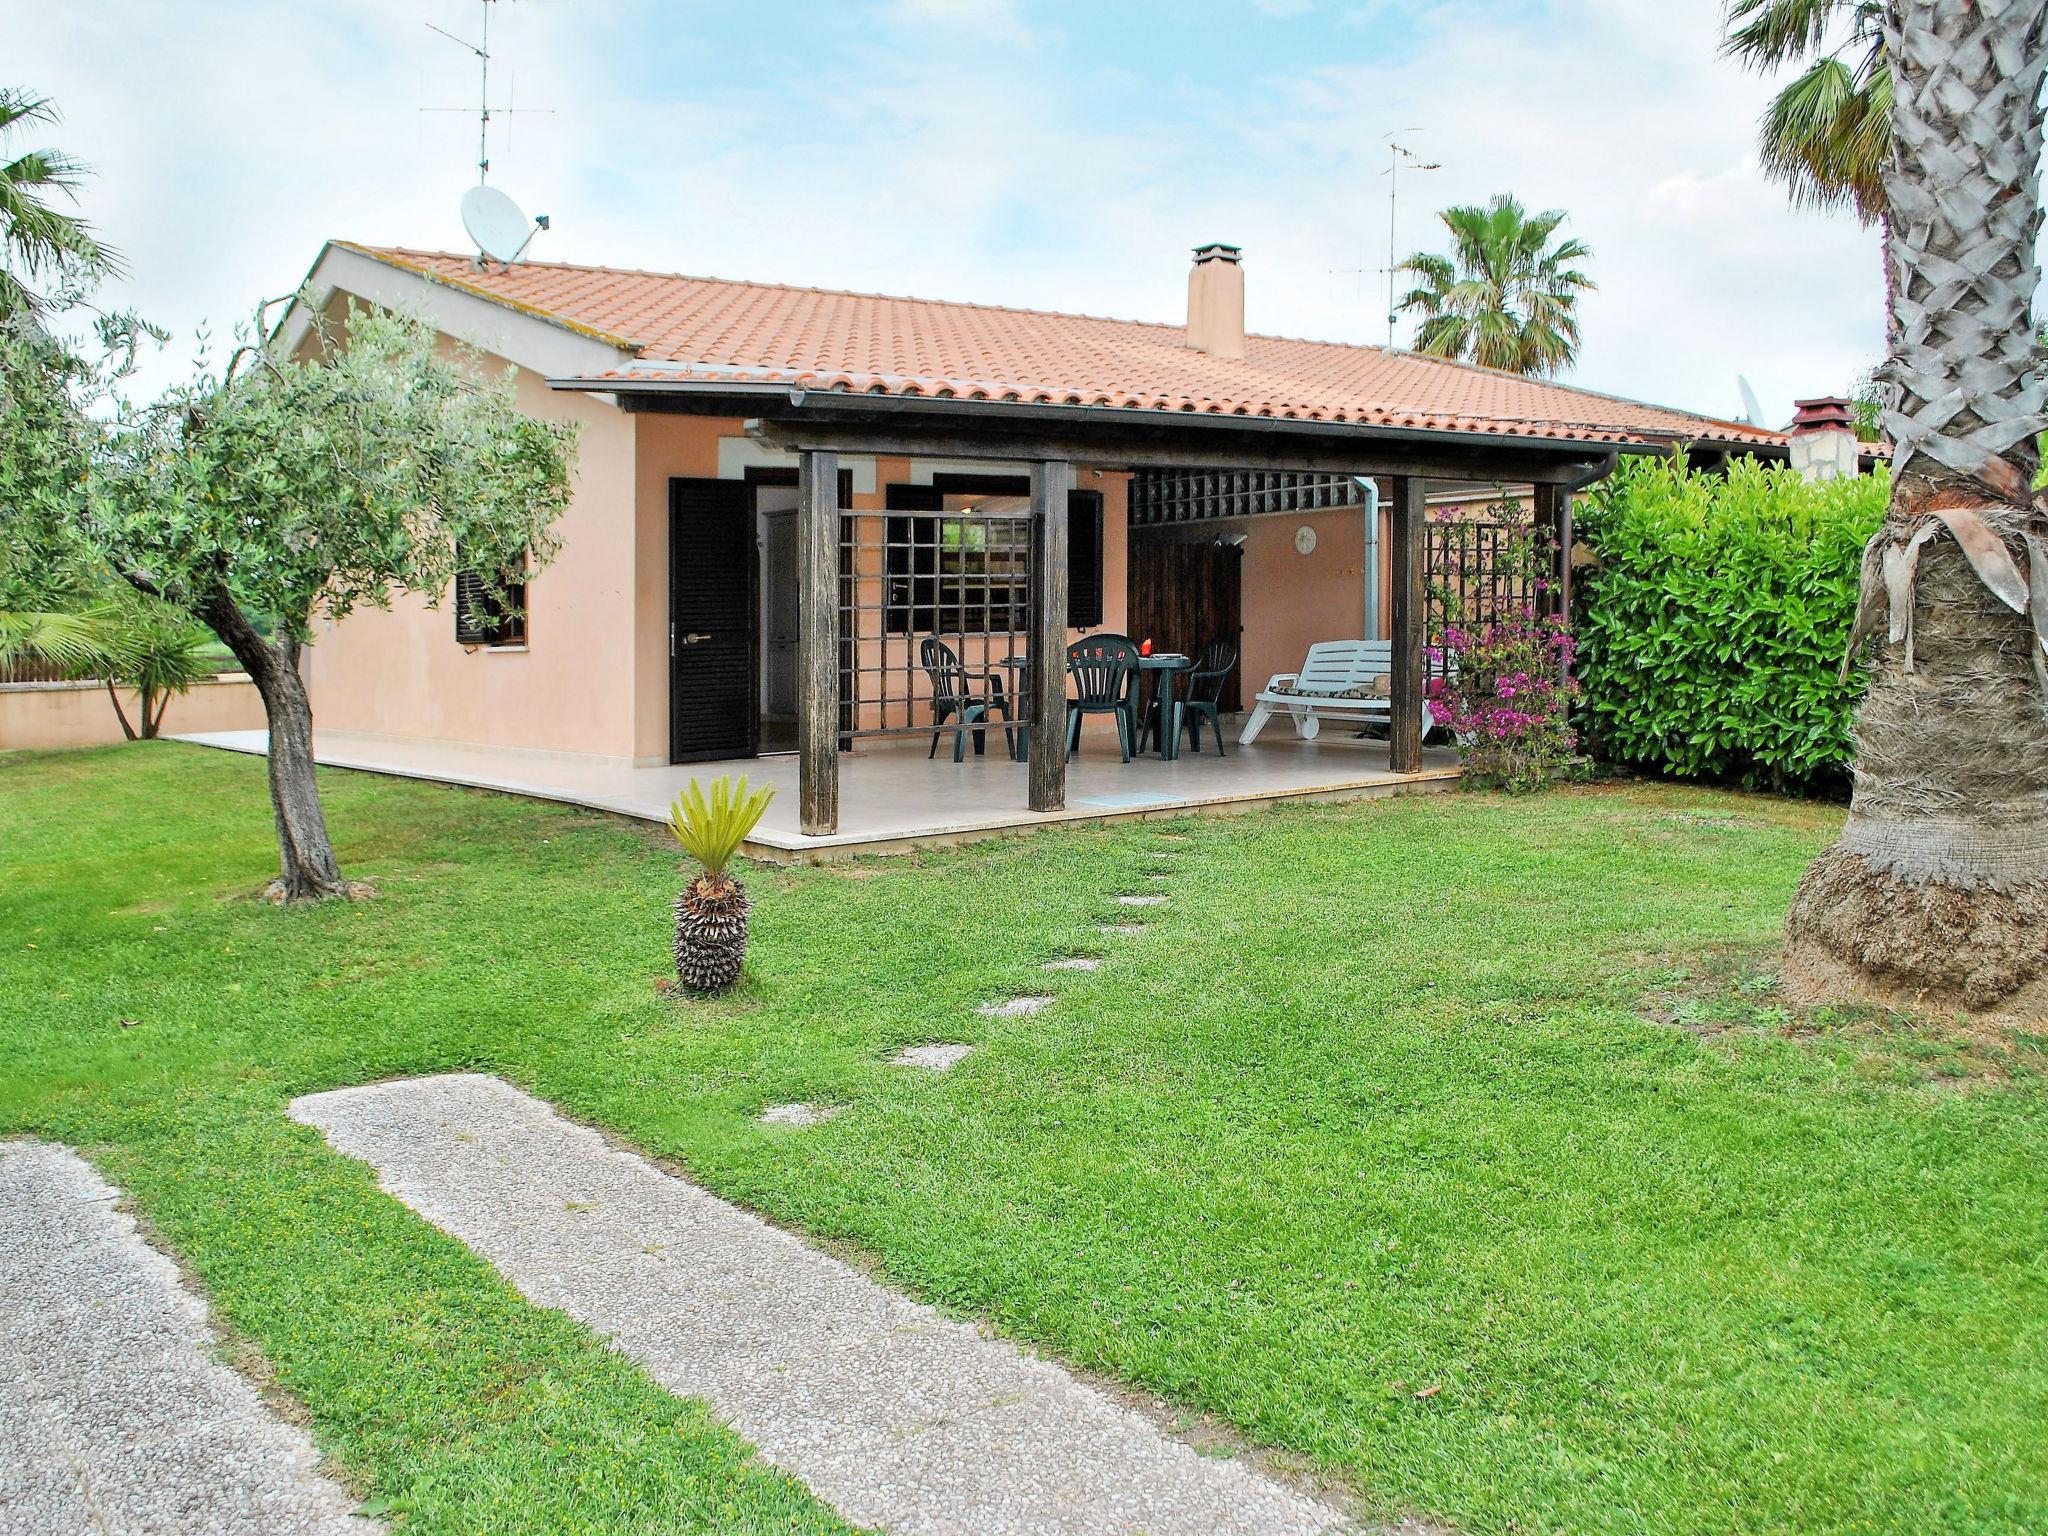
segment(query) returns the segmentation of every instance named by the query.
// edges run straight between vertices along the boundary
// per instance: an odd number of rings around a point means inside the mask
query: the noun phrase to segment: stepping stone
[[[1165,881],[1174,878],[1173,873],[1169,872],[1161,872],[1155,871],[1146,873],[1145,878],[1155,881]]]
[[[1148,895],[1132,894],[1119,895],[1116,900],[1119,905],[1130,907],[1147,907],[1163,905],[1169,901],[1168,896],[1155,894]]]
[[[29,1533],[144,1532],[197,1536],[378,1536],[382,1523],[352,1516],[358,1500],[320,1471],[318,1453],[306,1431],[277,1417],[251,1381],[219,1361],[204,1302],[184,1288],[175,1263],[143,1241],[134,1218],[116,1208],[118,1193],[85,1161],[61,1146],[19,1140],[0,1144],[0,1531]]]
[[[1141,934],[1146,931],[1144,925],[1132,923],[1095,924],[1096,931],[1108,935],[1123,936],[1127,937]]]
[[[892,1065],[921,1067],[936,1072],[948,1071],[972,1052],[973,1045],[961,1043],[932,1043],[906,1047],[890,1059]]]
[[[1042,969],[1049,972],[1085,972],[1097,970],[1102,965],[1102,960],[1096,957],[1076,956],[1051,961],[1043,965]]]
[[[806,1103],[794,1103],[768,1107],[758,1116],[758,1123],[791,1125],[805,1127],[822,1123],[840,1114],[845,1106],[816,1106]]]
[[[977,1014],[988,1017],[1017,1017],[1033,1015],[1051,1006],[1055,998],[1042,995],[1026,995],[1012,998],[997,1002],[984,1003],[977,1008]]]
[[[906,1536],[955,1536],[998,1531],[1059,1536],[1319,1536],[1348,1528],[1341,1514],[1234,1461],[1206,1457],[1060,1367],[891,1291],[852,1266],[660,1169],[495,1078],[459,1075],[378,1084],[301,1097],[289,1112],[321,1130],[339,1153],[367,1161],[385,1190],[496,1266],[534,1305],[560,1309],[627,1354],[668,1390],[695,1399],[854,1524]]]

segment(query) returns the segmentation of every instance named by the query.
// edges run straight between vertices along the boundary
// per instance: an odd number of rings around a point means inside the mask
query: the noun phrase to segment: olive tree
[[[408,315],[354,309],[340,326],[316,323],[310,348],[284,359],[256,339],[236,348],[220,376],[204,375],[142,410],[125,412],[94,451],[85,494],[72,502],[73,530],[123,581],[206,624],[233,653],[261,694],[269,730],[268,773],[282,868],[268,894],[289,902],[349,893],[331,846],[314,775],[311,707],[299,664],[318,620],[339,621],[362,606],[387,607],[403,591],[440,601],[461,567],[477,571],[487,590],[502,598],[512,581],[547,564],[558,548],[554,526],[568,498],[576,428],[527,416],[515,407],[511,371],[488,377],[474,354],[442,352],[434,329]]]

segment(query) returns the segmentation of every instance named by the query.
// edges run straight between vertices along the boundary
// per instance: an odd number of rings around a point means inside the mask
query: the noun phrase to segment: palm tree
[[[51,206],[54,193],[73,198],[86,170],[80,162],[54,149],[23,149],[0,163],[0,317],[23,312],[39,315],[47,311],[53,300],[29,284],[54,279],[57,285],[87,282],[119,271],[119,260],[82,217]],[[0,87],[0,154],[10,153],[25,126],[55,124],[59,115],[51,102],[16,88]]]
[[[1397,269],[1417,276],[1421,283],[1398,301],[1398,308],[1423,315],[1415,346],[1422,353],[1540,377],[1556,373],[1574,362],[1579,341],[1576,305],[1578,295],[1597,286],[1571,264],[1591,256],[1590,248],[1575,238],[1549,243],[1567,215],[1556,209],[1531,218],[1510,194],[1498,194],[1485,206],[1457,206],[1439,214],[1453,241],[1451,257],[1417,252]]]
[[[1868,691],[1856,719],[1853,802],[1841,836],[1804,873],[1788,913],[1785,981],[1801,995],[1913,1001],[2038,1021],[2048,1010],[2048,509],[2032,501],[2040,432],[2047,428],[2032,300],[2040,281],[2042,82],[2048,71],[2048,0],[1889,0],[1882,41],[1894,85],[1893,152],[1882,187],[1892,218],[1887,256],[1901,283],[1892,300],[1885,427],[1896,448],[1891,508],[1863,559],[1863,588],[1848,659],[1872,649]]]

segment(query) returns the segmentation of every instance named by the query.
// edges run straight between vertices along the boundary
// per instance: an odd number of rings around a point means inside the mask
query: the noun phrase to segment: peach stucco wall
[[[518,403],[535,416],[583,423],[571,504],[558,526],[562,551],[527,587],[528,644],[519,649],[464,648],[455,641],[452,602],[446,596],[436,609],[414,595],[396,596],[390,610],[361,609],[338,625],[319,625],[305,661],[316,723],[327,728],[441,741],[580,753],[621,760],[636,754],[635,711],[639,640],[649,624],[667,621],[641,612],[641,583],[637,582],[632,418],[588,396],[550,391],[538,375],[521,369],[517,378]]]
[[[99,683],[0,685],[0,750],[67,748],[118,742],[125,739],[105,687]],[[253,684],[238,675],[234,680],[203,681],[169,702],[161,726],[166,733],[259,729],[264,723],[262,703]],[[140,719],[135,691],[122,689],[122,703],[131,724],[139,727]]]
[[[1310,645],[1319,641],[1364,638],[1365,521],[1360,509],[1343,509],[1221,520],[1200,525],[1200,538],[1243,536],[1241,684],[1246,701],[1275,673],[1296,671]],[[1381,510],[1380,604],[1383,635],[1390,593],[1387,578],[1388,513]],[[1296,531],[1305,526],[1316,530],[1316,548],[1306,556],[1296,551]]]

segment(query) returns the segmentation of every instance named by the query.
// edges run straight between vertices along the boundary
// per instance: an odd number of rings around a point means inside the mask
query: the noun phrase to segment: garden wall
[[[118,742],[125,739],[104,685],[96,682],[0,684],[0,750],[67,748]],[[198,683],[187,694],[171,699],[162,725],[165,733],[260,729],[265,724],[262,703],[253,684],[240,674]],[[132,724],[139,723],[139,707],[134,691],[123,689],[122,702]]]

